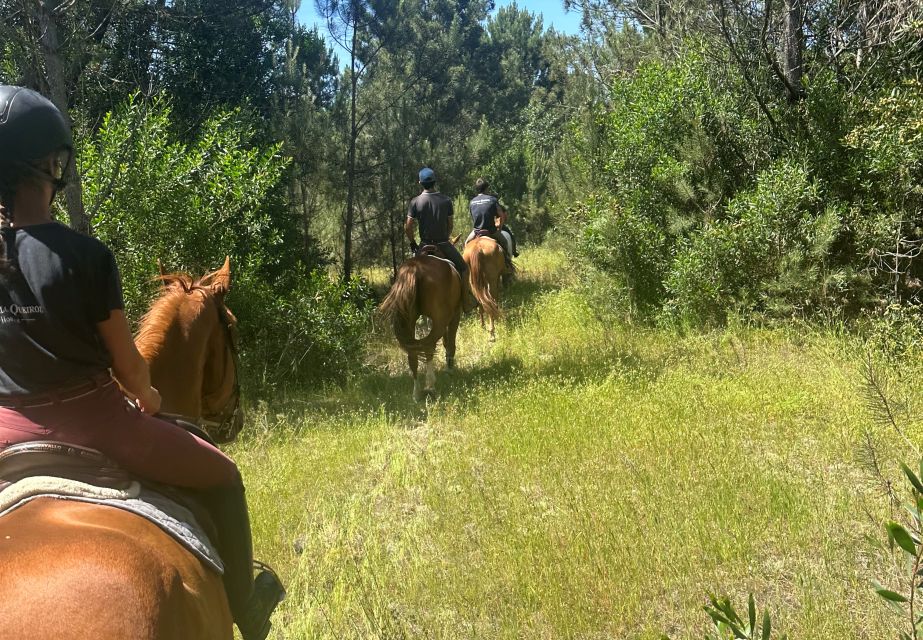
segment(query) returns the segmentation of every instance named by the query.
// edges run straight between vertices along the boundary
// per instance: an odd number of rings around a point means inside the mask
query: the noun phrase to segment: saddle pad
[[[433,255],[424,255],[426,257],[442,261],[448,264],[452,269],[455,274],[460,277],[460,275],[455,265],[451,260],[437,256]]]
[[[11,484],[0,492],[0,518],[34,499],[45,497],[83,502],[113,507],[135,513],[156,525],[195,555],[208,567],[220,575],[224,572],[223,564],[217,552],[191,512],[184,507],[155,492],[142,488],[137,481],[124,491],[96,486],[76,481],[48,476],[33,476]]]

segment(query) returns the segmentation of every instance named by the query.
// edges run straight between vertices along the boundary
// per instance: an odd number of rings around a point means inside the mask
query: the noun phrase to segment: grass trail
[[[859,352],[847,338],[806,332],[741,330],[688,337],[613,323],[597,313],[576,288],[560,254],[541,249],[523,257],[523,272],[509,294],[497,344],[490,344],[474,319],[464,321],[459,342],[459,371],[438,371],[439,400],[426,406],[414,405],[403,359],[388,335],[373,344],[366,373],[341,390],[278,398],[251,411],[248,437],[232,450],[248,481],[258,554],[280,569],[290,593],[276,617],[272,638],[660,638],[702,638],[707,619],[701,608],[708,591],[730,594],[743,606],[748,590],[773,611],[775,624],[794,638],[894,638],[894,620],[868,585],[889,572],[868,539],[881,540],[889,506],[857,461],[857,451],[868,430],[888,473],[897,478],[896,461],[907,455],[887,428],[874,425],[862,401]],[[923,425],[907,427],[919,443]]]

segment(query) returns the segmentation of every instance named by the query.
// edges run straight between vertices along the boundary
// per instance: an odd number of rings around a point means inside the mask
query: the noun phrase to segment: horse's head
[[[136,340],[139,351],[150,365],[152,384],[162,393],[162,412],[181,415],[201,426],[218,442],[229,442],[237,436],[243,425],[243,411],[240,403],[239,368],[236,319],[224,303],[231,281],[230,264],[228,258],[221,268],[194,281],[188,274],[166,274],[161,267],[162,293],[142,320]]]

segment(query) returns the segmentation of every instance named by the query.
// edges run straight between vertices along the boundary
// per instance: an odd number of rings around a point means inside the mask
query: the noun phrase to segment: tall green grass
[[[415,405],[404,359],[388,335],[375,339],[366,373],[341,389],[290,395],[255,407],[247,437],[232,450],[247,479],[258,553],[278,567],[290,591],[275,620],[274,638],[615,638],[701,638],[708,619],[701,610],[708,591],[727,593],[742,603],[751,590],[791,638],[892,638],[895,622],[868,585],[872,577],[887,578],[891,569],[875,552],[871,540],[881,540],[889,505],[859,460],[862,443],[872,441],[887,476],[898,479],[897,461],[909,455],[889,426],[876,424],[863,401],[860,344],[835,332],[745,329],[690,336],[623,325],[592,305],[593,293],[581,290],[563,254],[540,249],[524,256],[521,275],[509,292],[497,343],[491,344],[474,317],[464,321],[459,340],[459,371],[438,373],[439,401]],[[923,425],[910,423],[905,430],[919,443]]]

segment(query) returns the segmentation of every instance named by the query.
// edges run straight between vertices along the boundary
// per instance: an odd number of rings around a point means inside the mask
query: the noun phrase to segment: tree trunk
[[[358,44],[358,37],[355,21],[353,25],[352,44],[350,51],[350,88],[351,92],[350,121],[350,132],[347,162],[347,198],[344,225],[344,251],[343,274],[344,280],[349,280],[352,273],[352,236],[354,221],[355,172],[355,162],[357,135],[356,108],[357,104],[357,90],[358,80],[355,67],[356,57],[355,51]]]
[[[45,77],[47,82],[51,100],[63,114],[69,126],[73,126],[68,113],[68,104],[64,73],[59,51],[58,28],[48,0],[36,0],[38,13],[39,37],[42,47],[45,69]],[[78,231],[89,234],[90,226],[83,206],[81,181],[76,169],[76,159],[72,157],[65,171],[66,186],[64,192],[70,226]]]
[[[783,68],[789,91],[789,100],[793,102],[801,99],[805,96],[802,82],[803,74],[803,44],[804,40],[803,27],[803,0],[786,0],[785,5]]]
[[[868,43],[868,11],[867,4],[864,0],[859,3],[857,12],[856,21],[859,34],[858,40],[859,44],[857,48],[855,59],[855,65],[857,69],[861,69],[864,61],[865,48]]]

